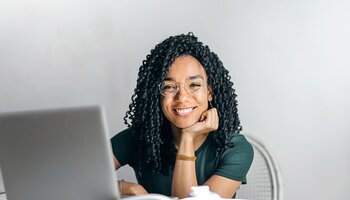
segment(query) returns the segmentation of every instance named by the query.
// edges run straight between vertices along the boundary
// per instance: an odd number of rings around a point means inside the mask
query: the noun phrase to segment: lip
[[[173,111],[176,115],[181,116],[187,116],[191,114],[196,107],[183,107],[179,108],[174,108]]]

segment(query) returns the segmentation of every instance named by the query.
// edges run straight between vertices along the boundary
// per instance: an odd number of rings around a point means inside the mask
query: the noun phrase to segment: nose
[[[181,88],[180,86],[175,96],[175,100],[180,101],[186,101],[190,96],[190,95],[186,90],[184,84]]]

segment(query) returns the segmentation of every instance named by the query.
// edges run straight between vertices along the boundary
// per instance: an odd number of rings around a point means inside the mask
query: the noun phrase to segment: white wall
[[[350,140],[350,109],[349,105],[350,99],[350,2],[346,0],[306,0],[282,1],[278,0],[194,1],[155,1],[69,0],[33,1],[17,0],[1,0],[0,8],[0,112],[14,110],[94,104],[103,104],[107,110],[111,136],[125,128],[122,119],[129,103],[136,81],[138,67],[154,45],[170,35],[192,31],[216,52],[230,71],[239,97],[239,111],[245,131],[259,138],[267,144],[278,159],[282,172],[286,199],[347,199],[350,186],[350,152],[347,147]],[[125,167],[119,175],[124,178],[135,179],[129,169]]]

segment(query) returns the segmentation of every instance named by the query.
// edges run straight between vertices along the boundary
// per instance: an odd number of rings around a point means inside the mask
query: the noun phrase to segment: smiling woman
[[[119,182],[122,194],[130,194],[135,195],[147,193],[156,193],[183,198],[187,196],[192,186],[203,185],[208,185],[211,191],[218,193],[221,197],[232,198],[241,183],[246,184],[246,176],[253,159],[253,151],[251,146],[240,133],[241,127],[238,115],[236,96],[229,74],[216,54],[210,51],[209,47],[204,45],[193,34],[189,33],[170,37],[156,46],[146,58],[140,68],[136,89],[124,121],[129,127],[112,138],[112,144],[116,169],[128,164],[135,170],[138,183],[132,183],[125,181]]]

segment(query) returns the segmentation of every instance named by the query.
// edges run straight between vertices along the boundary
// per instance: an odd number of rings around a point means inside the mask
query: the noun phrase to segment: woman
[[[251,146],[240,133],[241,128],[238,114],[236,97],[229,74],[215,53],[211,52],[208,46],[204,46],[193,34],[189,33],[170,37],[157,45],[146,58],[139,70],[137,85],[129,109],[124,119],[129,128],[123,131],[112,138],[112,144],[116,168],[129,164],[135,171],[139,184],[120,181],[119,185],[123,194],[135,194],[156,193],[183,198],[188,195],[191,186],[202,185],[208,185],[211,191],[218,193],[221,197],[232,198],[242,182],[246,183],[245,178],[253,159],[253,151]]]

